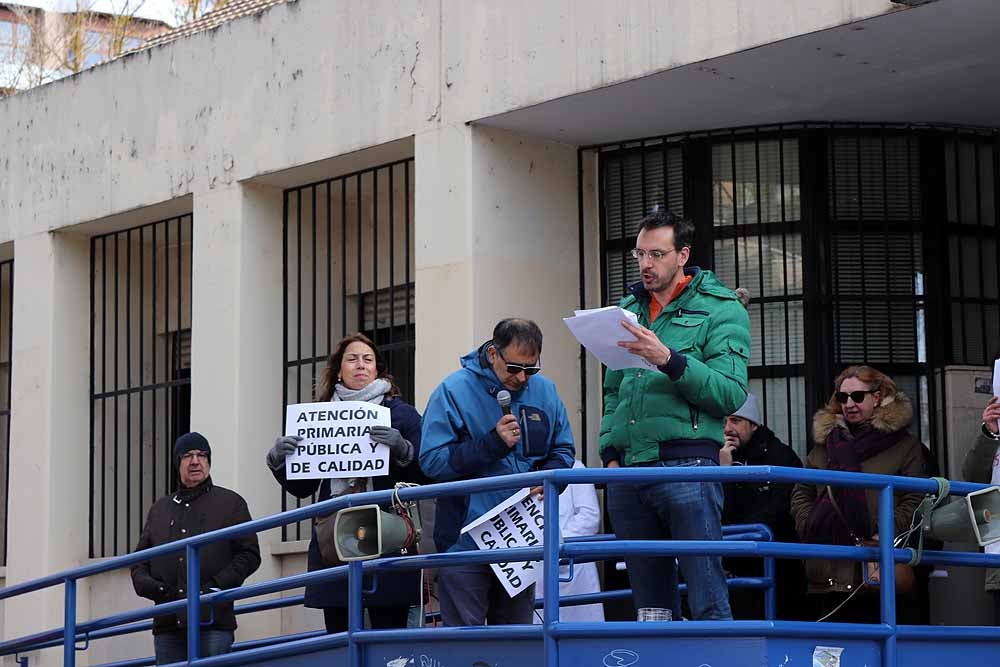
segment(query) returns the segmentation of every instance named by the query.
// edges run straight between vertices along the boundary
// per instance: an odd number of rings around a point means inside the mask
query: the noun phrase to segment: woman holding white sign
[[[414,407],[403,401],[376,345],[364,335],[359,333],[344,338],[330,356],[316,389],[316,400],[321,402],[364,401],[389,408],[392,426],[376,426],[371,429],[370,436],[373,442],[386,445],[390,452],[389,474],[375,477],[288,479],[285,463],[286,456],[295,452],[301,437],[293,435],[279,437],[266,457],[268,465],[277,480],[287,492],[299,498],[309,497],[318,491],[317,501],[363,491],[392,489],[397,482],[421,483],[425,481],[418,464],[421,435],[421,417]],[[419,604],[421,596],[419,571],[379,573],[375,591],[363,597],[373,628],[405,628],[410,605]],[[347,584],[344,580],[306,586],[304,606],[323,609],[326,629],[330,634],[347,630]],[[313,571],[340,564],[324,559],[314,527],[309,547],[308,570]],[[414,552],[404,550],[399,556]]]

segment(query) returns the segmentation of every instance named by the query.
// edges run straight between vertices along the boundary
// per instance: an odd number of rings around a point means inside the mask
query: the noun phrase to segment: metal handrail
[[[440,629],[364,631],[361,622],[362,577],[367,573],[465,564],[523,560],[544,560],[544,622],[539,628],[545,643],[547,665],[554,665],[556,638],[574,635],[577,630],[559,624],[558,564],[561,558],[596,559],[626,554],[658,555],[697,554],[774,558],[822,558],[879,561],[883,573],[880,595],[882,623],[878,625],[835,624],[848,634],[883,639],[883,665],[895,665],[895,577],[891,562],[910,562],[911,551],[893,548],[893,491],[937,493],[937,482],[927,479],[809,469],[764,466],[706,467],[552,470],[407,488],[398,491],[398,499],[406,501],[544,485],[544,546],[481,552],[458,552],[386,558],[337,567],[204,595],[199,594],[199,548],[207,543],[253,533],[355,506],[390,502],[393,491],[366,492],[333,499],[0,589],[0,600],[62,584],[65,592],[64,627],[0,642],[0,656],[61,637],[65,667],[74,667],[78,631],[92,632],[186,608],[190,665],[225,665],[323,649],[344,643],[342,636],[311,637],[228,655],[202,659],[198,656],[200,605],[226,602],[335,579],[348,578],[349,626],[346,638],[351,664],[360,664],[360,646],[376,635],[385,641],[416,639],[413,632],[433,632],[434,637],[449,636]],[[558,531],[558,487],[573,483],[634,484],[668,481],[711,482],[763,481],[879,489],[879,546],[873,547],[771,543],[753,541],[611,541],[589,540],[560,542]],[[76,584],[77,580],[183,550],[187,555],[188,598],[174,602],[76,624]],[[798,633],[795,623],[698,621],[666,629],[617,624],[627,634],[700,632],[730,634]],[[1000,555],[924,551],[924,563],[1000,567]],[[950,488],[951,495],[966,495],[987,485],[956,482]],[[987,628],[974,636],[1000,639],[1000,633]],[[508,637],[515,627],[479,629],[487,633],[505,630]],[[945,627],[923,631],[939,637]],[[811,636],[819,636],[814,624],[800,624],[810,628]],[[527,636],[538,636],[539,630],[524,630]],[[471,639],[468,628],[460,636]],[[752,536],[752,529],[740,536]]]

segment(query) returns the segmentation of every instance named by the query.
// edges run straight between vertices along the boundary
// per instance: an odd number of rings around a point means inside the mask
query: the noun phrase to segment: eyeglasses
[[[498,355],[506,365],[507,372],[512,375],[516,375],[523,372],[527,376],[531,376],[537,374],[542,370],[540,364],[536,362],[536,365],[525,365],[508,362],[503,355],[499,347],[494,347]]]
[[[631,249],[631,256],[637,260],[641,260],[647,257],[653,261],[657,261],[676,251],[677,248],[665,251],[661,250],[653,250],[647,251],[636,248]]]
[[[854,403],[858,404],[864,401],[867,395],[876,393],[877,390],[858,390],[860,391],[846,392],[835,392],[834,396],[839,404],[845,404],[849,397]]]
[[[199,450],[193,450],[185,453],[181,456],[181,460],[190,460],[195,458],[195,457],[207,460],[210,456],[208,454]]]

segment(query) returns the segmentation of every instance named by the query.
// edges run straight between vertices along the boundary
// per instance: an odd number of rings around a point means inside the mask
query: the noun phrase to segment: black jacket
[[[762,523],[770,527],[774,533],[776,541],[794,542],[798,540],[790,510],[791,496],[794,484],[779,484],[766,482],[748,481],[727,484],[725,488],[725,501],[723,515],[723,524],[739,524]],[[735,450],[733,455],[734,465],[802,467],[802,462],[791,448],[780,441],[768,427],[762,425],[757,428],[749,442]]]
[[[791,497],[794,485],[748,481],[726,484],[723,524],[739,524],[762,523],[771,528],[776,541],[796,543],[798,539],[790,509]],[[757,428],[749,442],[736,450],[733,455],[734,464],[779,466],[802,468],[802,462],[791,448],[780,441],[768,427],[762,425]],[[804,620],[802,603],[805,592],[805,580],[802,561],[779,558],[776,562],[776,585],[778,618],[785,620]],[[731,592],[730,599],[734,618],[742,620],[763,618],[763,596],[759,591],[738,590]],[[763,574],[763,561],[758,558],[725,558],[724,568],[734,576],[759,576]]]
[[[222,487],[214,486],[210,478],[196,487],[179,489],[175,494],[161,498],[150,508],[144,528],[136,547],[137,551],[249,521],[251,517],[246,503],[240,495]],[[261,564],[258,537],[252,534],[227,541],[213,542],[200,547],[202,592],[207,592],[210,588],[227,589],[239,587]],[[134,588],[138,595],[159,604],[185,598],[186,556],[181,552],[137,564],[130,569]],[[216,606],[211,610],[203,608],[202,621],[204,628],[232,631],[237,627],[232,602]],[[186,616],[184,612],[155,617],[153,628],[154,634],[176,630],[186,626]]]
[[[414,407],[397,397],[386,398],[382,405],[390,410],[392,427],[400,431],[402,437],[410,441],[413,447],[413,457],[408,466],[399,466],[390,458],[389,475],[373,477],[373,491],[392,489],[396,482],[426,483],[427,479],[422,473],[418,463],[421,439],[421,417]],[[385,571],[378,573],[374,583],[366,575],[364,587],[366,591],[363,598],[366,607],[375,606],[410,606],[420,602],[420,573],[416,570],[396,572]],[[347,580],[339,580],[310,585],[305,588],[305,606],[313,608],[347,607]],[[307,498],[318,491],[317,502],[332,498],[329,479],[287,479],[285,465],[271,472],[275,478],[287,492],[298,498]],[[315,529],[312,530],[308,554],[308,571],[312,572],[330,567],[323,560],[317,541]],[[417,552],[413,550],[399,555],[411,555]]]

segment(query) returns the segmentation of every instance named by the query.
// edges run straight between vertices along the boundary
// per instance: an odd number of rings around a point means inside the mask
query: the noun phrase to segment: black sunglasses
[[[512,375],[516,375],[523,372],[527,376],[532,376],[538,373],[542,370],[540,364],[528,366],[509,362],[504,357],[499,347],[494,347],[498,355],[506,365],[507,372]]]
[[[873,394],[877,392],[877,390],[858,390],[860,391],[846,392],[835,392],[834,396],[839,404],[846,404],[848,397],[856,404],[863,402],[868,394]]]

